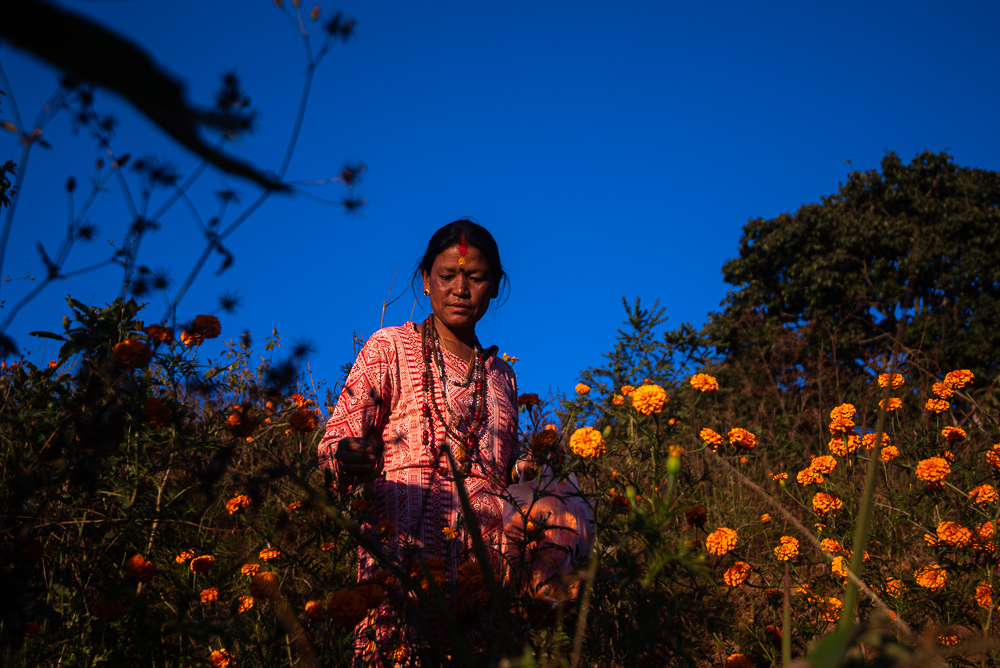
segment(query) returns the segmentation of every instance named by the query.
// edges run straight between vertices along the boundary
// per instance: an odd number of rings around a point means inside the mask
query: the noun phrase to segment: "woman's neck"
[[[476,336],[474,328],[467,328],[455,330],[450,329],[442,322],[440,318],[434,317],[434,323],[438,336],[442,343],[453,353],[464,359],[469,359],[475,347]]]

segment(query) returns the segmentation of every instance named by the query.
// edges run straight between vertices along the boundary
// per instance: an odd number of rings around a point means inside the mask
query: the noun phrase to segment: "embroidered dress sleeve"
[[[338,481],[338,470],[335,455],[338,442],[344,438],[382,437],[382,431],[389,420],[394,398],[398,390],[398,358],[396,346],[391,336],[384,330],[378,330],[363,346],[348,376],[341,394],[326,427],[325,434],[318,446],[319,465],[324,472],[329,485],[334,488]]]
[[[506,396],[506,403],[512,413],[508,418],[500,423],[505,427],[498,436],[506,453],[506,461],[502,462],[504,466],[505,480],[510,480],[510,474],[519,458],[522,455],[518,441],[519,416],[518,411],[518,394],[516,384],[516,377],[511,366],[501,362],[500,387]]]

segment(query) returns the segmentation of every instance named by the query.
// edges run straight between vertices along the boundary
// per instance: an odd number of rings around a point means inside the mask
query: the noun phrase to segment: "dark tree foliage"
[[[905,165],[895,153],[886,154],[879,169],[852,172],[836,193],[790,214],[747,222],[740,240],[738,256],[723,265],[724,280],[736,288],[725,299],[723,312],[712,314],[703,341],[727,358],[719,372],[733,374],[733,384],[745,387],[744,396],[778,414],[804,416],[818,428],[823,410],[828,411],[852,382],[868,382],[886,361],[895,337],[897,318],[905,317],[902,368],[909,375],[940,376],[951,369],[968,368],[981,377],[995,377],[1000,347],[1000,176],[996,172],[958,166],[947,153],[923,152]]]

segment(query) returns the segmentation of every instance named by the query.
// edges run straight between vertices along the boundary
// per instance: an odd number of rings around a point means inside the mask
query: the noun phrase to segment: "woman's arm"
[[[366,342],[354,364],[318,447],[319,465],[325,472],[328,485],[350,485],[370,477],[381,469],[383,449],[382,431],[389,418],[398,375],[396,347],[384,330],[379,330]]]

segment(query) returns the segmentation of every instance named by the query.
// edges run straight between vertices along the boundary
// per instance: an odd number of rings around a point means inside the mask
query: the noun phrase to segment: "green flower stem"
[[[790,570],[788,561],[785,561],[784,577],[783,582],[783,595],[784,601],[783,608],[782,631],[782,664],[783,668],[789,668],[791,661],[791,638],[790,619],[791,615],[790,604]]]

